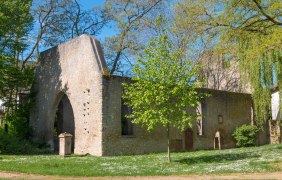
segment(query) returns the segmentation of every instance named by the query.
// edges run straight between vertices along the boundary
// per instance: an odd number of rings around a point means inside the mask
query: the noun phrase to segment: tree
[[[32,23],[33,19],[29,11],[30,11],[31,1],[29,0],[20,1],[16,0],[9,1],[5,0],[5,1],[1,2],[0,12],[0,23],[1,21],[0,28],[0,43],[1,41],[0,48],[0,53],[2,54],[9,55],[14,58],[18,58],[16,57],[19,56],[19,52],[24,50],[26,48],[27,44],[26,45],[27,40],[28,39],[24,38],[30,31],[32,27]]]
[[[31,30],[33,26],[33,19],[30,13],[31,1],[29,0],[20,1],[18,0],[13,0],[11,1],[5,1],[1,4],[0,11],[0,22],[1,26],[0,33],[0,72],[1,76],[0,85],[0,98],[5,100],[8,111],[17,108],[17,96],[19,87],[28,87],[32,81],[32,68],[28,67],[24,67],[21,61],[24,51],[28,49],[28,37]]]
[[[73,38],[83,34],[88,34],[94,36],[98,35],[101,31],[104,26],[109,22],[109,18],[102,8],[94,7],[91,9],[83,9],[80,4],[78,0],[46,0],[40,1],[34,0],[33,3],[32,13],[36,21],[37,25],[34,31],[36,32],[37,36],[35,41],[42,47],[46,48],[54,46]],[[38,45],[33,47],[38,48]]]
[[[2,0],[0,8],[0,95],[0,99],[4,100],[5,112],[5,123],[9,124],[12,133],[23,138],[28,138],[29,122],[29,110],[32,104],[30,99],[25,100],[25,103],[19,104],[21,90],[30,90],[34,76],[34,65],[41,49],[56,45],[62,42],[85,33],[92,35],[97,35],[107,22],[106,16],[101,9],[95,8],[88,10],[83,10],[77,0],[44,0],[40,1],[34,0]]]
[[[282,50],[282,23],[281,19],[282,13],[282,4],[280,0],[271,0],[273,1],[263,0],[260,1],[256,0],[245,1],[233,0],[198,0],[200,1],[185,0],[177,5],[178,12],[177,23],[179,28],[189,28],[196,36],[205,37],[204,39],[211,46],[219,51],[228,52],[239,61],[242,77],[249,81],[252,87],[256,121],[259,126],[263,124],[269,118],[271,91],[274,81],[277,75],[277,82],[278,86],[282,85]],[[195,41],[199,40],[196,37]]]
[[[143,126],[149,131],[153,130],[156,127],[162,126],[166,128],[167,135],[168,157],[168,161],[170,161],[170,149],[169,145],[170,127],[176,127],[183,131],[186,127],[191,126],[191,121],[196,120],[197,116],[196,113],[189,112],[193,109],[197,107],[200,95],[196,90],[200,85],[196,80],[198,69],[196,65],[188,60],[182,60],[178,49],[174,49],[171,42],[166,35],[162,35],[150,42],[143,55],[138,59],[138,63],[134,66],[133,71],[134,75],[132,79],[133,83],[124,84],[124,97],[127,105],[133,108],[133,113],[127,116],[133,119],[133,123],[141,124]]]
[[[30,12],[31,6],[31,0],[5,0],[7,1],[2,1],[0,9],[0,78],[0,99],[4,101],[6,117],[5,116],[6,123],[9,123],[15,131],[13,133],[22,137],[23,139],[28,133],[28,123],[26,123],[26,117],[17,117],[17,120],[13,119],[14,120],[8,119],[11,115],[16,113],[25,111],[25,116],[26,114],[28,118],[28,110],[26,111],[18,106],[19,92],[21,88],[28,89],[32,83],[33,79],[34,70],[32,66],[25,66],[23,62],[23,56],[25,55],[25,51],[29,48],[28,38],[33,27],[33,18]]]
[[[129,56],[136,55],[136,52],[140,50],[144,44],[140,41],[140,37],[146,38],[145,36],[141,36],[141,33],[144,29],[143,25],[145,20],[149,17],[152,12],[158,8],[162,1],[163,0],[146,0],[142,1],[124,0],[107,0],[105,3],[105,13],[109,16],[117,31],[117,34],[113,36],[106,39],[105,46],[105,54],[108,60],[110,67],[110,74],[115,74],[119,73],[124,74],[124,72],[119,72],[124,60],[129,64],[130,64]]]

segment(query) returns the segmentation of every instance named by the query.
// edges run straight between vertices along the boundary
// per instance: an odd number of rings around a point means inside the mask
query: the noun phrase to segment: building
[[[98,41],[87,35],[83,35],[50,49],[41,54],[36,71],[35,83],[33,89],[36,93],[36,102],[34,107],[31,112],[31,119],[30,124],[32,131],[32,136],[34,140],[40,140],[50,144],[51,149],[56,150],[58,146],[57,137],[61,132],[70,132],[73,136],[73,152],[76,154],[90,154],[98,156],[111,155],[138,154],[157,152],[163,152],[167,150],[166,132],[164,128],[158,128],[150,133],[138,126],[131,123],[131,121],[125,118],[125,113],[130,113],[130,109],[124,105],[121,97],[122,93],[122,82],[128,81],[128,78],[108,75],[108,69],[106,65],[100,44]],[[201,149],[228,148],[235,147],[235,142],[231,135],[237,126],[250,123],[251,119],[251,105],[252,103],[250,94],[240,93],[235,93],[224,91],[208,89],[199,89],[200,92],[206,92],[212,95],[205,98],[194,112],[200,115],[198,119],[194,121],[193,128],[186,129],[185,132],[181,132],[176,129],[171,128],[171,148],[176,151]],[[259,143],[264,145],[265,139],[261,138]]]
[[[200,61],[199,61],[202,66],[201,70],[201,74],[204,81],[204,87],[214,89],[228,91],[233,92],[252,93],[251,88],[249,83],[247,79],[242,78],[242,72],[240,72],[239,68],[239,64],[238,60],[229,53],[227,52],[219,52],[215,50],[209,50],[205,52],[204,52],[200,58]]]

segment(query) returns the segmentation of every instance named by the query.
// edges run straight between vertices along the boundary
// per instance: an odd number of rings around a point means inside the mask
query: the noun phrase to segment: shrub
[[[32,105],[31,103],[27,102],[28,103],[19,104],[17,109],[12,111],[11,113],[4,118],[4,120],[9,126],[9,132],[15,136],[22,139],[28,139],[30,135],[29,134],[29,121],[30,109]]]
[[[35,143],[31,143],[29,140],[23,139],[20,138],[8,133],[4,132],[4,130],[0,128],[0,154],[43,154],[50,153],[50,152],[47,148],[42,146],[42,144]]]
[[[236,128],[233,134],[233,138],[234,137],[236,141],[236,145],[239,147],[246,147],[255,146],[256,138],[257,138],[257,134],[259,130],[256,126],[252,125],[247,125],[245,124],[241,126],[237,128]]]

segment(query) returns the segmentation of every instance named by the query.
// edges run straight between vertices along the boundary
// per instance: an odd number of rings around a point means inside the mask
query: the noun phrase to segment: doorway
[[[193,151],[193,133],[192,129],[188,128],[185,132],[185,150],[191,151],[192,149]]]
[[[214,149],[217,150],[215,149],[220,150],[221,150],[222,146],[222,140],[221,133],[218,129],[218,131],[216,131],[214,138]]]
[[[71,134],[72,136],[72,153],[74,152],[75,142],[75,129],[74,116],[72,106],[69,99],[66,94],[64,94],[61,99],[57,107],[54,123],[54,133],[53,131],[54,139],[54,151],[57,152],[59,151],[59,137],[58,139],[59,134],[66,132]]]

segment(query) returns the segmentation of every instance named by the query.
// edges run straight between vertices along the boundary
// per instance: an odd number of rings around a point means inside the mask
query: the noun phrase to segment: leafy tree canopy
[[[18,109],[18,103],[19,93],[21,88],[27,89],[30,88],[33,78],[34,73],[34,69],[30,66],[24,66],[24,64],[21,57],[24,55],[24,51],[28,49],[29,45],[29,38],[30,32],[33,27],[33,18],[30,12],[31,4],[31,0],[5,0],[1,1],[0,12],[0,79],[0,99],[4,101],[5,110],[6,118],[5,116],[6,123],[10,124],[11,129],[14,129],[14,133],[22,138],[26,138],[28,135],[28,123],[27,119],[29,115],[29,110],[25,111],[27,117],[18,116],[8,121],[10,115],[17,112],[21,112],[22,109]]]
[[[281,50],[282,46],[282,4],[280,0],[252,0],[248,1],[230,0],[200,0],[198,1],[186,0],[177,4],[178,16],[176,17],[178,28],[189,28],[196,37],[204,37],[206,42],[210,44],[211,47],[220,51],[226,51],[232,54],[239,61],[241,69],[241,77],[249,81],[252,89],[256,116],[256,121],[260,126],[265,120],[269,118],[268,113],[270,109],[271,88],[276,77],[278,78],[277,84],[281,87],[282,79],[281,68],[282,58],[282,54]]]
[[[169,151],[169,130],[172,126],[183,130],[187,127],[191,126],[191,121],[197,119],[197,114],[193,110],[198,106],[199,96],[200,96],[196,90],[200,85],[196,80],[198,68],[195,64],[188,60],[182,60],[180,51],[172,46],[172,44],[166,35],[162,35],[150,42],[143,55],[139,59],[133,70],[134,75],[132,79],[133,83],[124,84],[124,97],[127,101],[125,103],[133,108],[133,113],[127,116],[133,119],[133,123],[140,124],[145,127],[150,131],[157,127],[162,126],[167,129],[168,147],[168,153]]]

